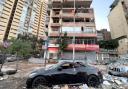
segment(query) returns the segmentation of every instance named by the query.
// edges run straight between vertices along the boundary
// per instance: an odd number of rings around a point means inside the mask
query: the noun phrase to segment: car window
[[[85,65],[84,64],[80,62],[76,62],[74,65],[75,68],[81,67],[85,67]]]
[[[62,69],[68,69],[73,68],[73,64],[71,63],[63,63],[65,64],[61,65]]]

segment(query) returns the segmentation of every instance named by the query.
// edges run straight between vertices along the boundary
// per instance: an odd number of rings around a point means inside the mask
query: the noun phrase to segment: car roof
[[[81,62],[75,62],[63,61],[64,62],[60,62],[60,66],[62,64],[69,63],[73,64],[78,63],[84,64]]]

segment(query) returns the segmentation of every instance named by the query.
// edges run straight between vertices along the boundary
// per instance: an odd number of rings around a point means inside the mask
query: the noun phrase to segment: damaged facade
[[[87,53],[86,56],[89,57],[93,54],[94,55],[92,59],[96,59],[96,51],[99,51],[99,45],[96,44],[97,38],[95,23],[94,12],[93,8],[90,7],[92,0],[75,0],[75,7],[74,4],[74,0],[49,0],[48,9],[48,16],[47,18],[49,22],[47,25],[48,29],[49,40],[48,53],[48,59],[50,58],[54,59],[58,59],[59,43],[57,43],[57,40],[61,37],[63,37],[63,35],[66,31],[68,39],[68,41],[67,39],[68,45],[66,49],[66,53],[65,51],[63,55],[62,56],[63,58],[68,57],[68,58],[72,58],[72,51],[74,46],[73,43],[73,37],[75,34],[75,56],[76,54],[75,58],[84,58],[85,56],[85,52]]]

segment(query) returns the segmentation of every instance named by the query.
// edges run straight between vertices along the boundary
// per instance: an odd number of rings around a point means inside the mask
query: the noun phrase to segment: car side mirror
[[[61,71],[62,69],[62,67],[58,67],[58,69],[56,70]]]

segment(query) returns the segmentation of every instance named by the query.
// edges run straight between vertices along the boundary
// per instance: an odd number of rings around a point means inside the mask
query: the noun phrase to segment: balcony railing
[[[64,1],[62,0],[52,0],[52,2],[60,2],[60,3]]]
[[[63,22],[62,25],[64,26],[68,26],[66,27],[71,26],[86,26],[95,27],[95,23],[93,22],[75,22],[75,24],[72,22]]]
[[[62,15],[58,14],[54,14],[54,13],[50,16],[55,17],[60,17]]]
[[[68,38],[69,37],[73,37],[75,34],[75,37],[97,37],[97,34],[95,33],[84,33],[80,32],[82,33],[67,33]],[[55,37],[59,37],[60,35],[59,33],[51,33],[50,36]],[[64,36],[64,34],[61,34],[62,35],[60,36]]]
[[[80,17],[86,18],[84,17],[89,18],[94,18],[94,14],[92,13],[76,13],[75,17],[78,18],[82,18]],[[63,11],[62,16],[63,17],[72,17],[73,19],[74,15],[73,13],[64,13]]]
[[[51,26],[61,26],[61,24],[59,23],[51,23]]]
[[[59,47],[59,44],[49,44],[48,47]]]

